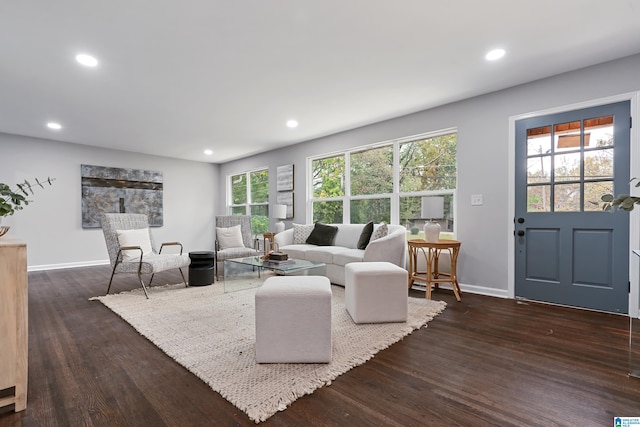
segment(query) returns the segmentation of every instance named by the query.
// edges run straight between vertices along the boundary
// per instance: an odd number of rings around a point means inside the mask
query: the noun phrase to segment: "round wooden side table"
[[[422,239],[412,239],[408,241],[409,253],[409,272],[408,287],[410,288],[414,282],[421,282],[425,284],[426,288],[425,298],[431,299],[431,288],[433,284],[437,289],[440,283],[450,283],[457,301],[461,301],[461,292],[457,278],[456,268],[461,242],[456,240],[447,240],[441,239],[437,242],[429,243]],[[448,251],[451,263],[449,273],[439,272],[439,258],[442,251]],[[426,271],[418,271],[417,262],[420,253],[424,256],[426,263]]]

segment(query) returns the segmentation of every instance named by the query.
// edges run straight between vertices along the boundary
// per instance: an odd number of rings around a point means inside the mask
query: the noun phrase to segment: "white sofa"
[[[337,226],[338,230],[332,246],[319,246],[308,244],[294,244],[293,229],[288,229],[275,235],[275,242],[278,246],[279,250],[288,254],[290,258],[301,259],[317,262],[326,263],[326,275],[332,283],[344,286],[345,282],[345,265],[352,262],[374,262],[387,261],[405,269],[407,252],[406,228],[399,225],[388,225],[388,235],[369,242],[365,249],[357,249],[357,244],[364,225],[360,224],[331,224]],[[374,234],[380,225],[374,225]]]

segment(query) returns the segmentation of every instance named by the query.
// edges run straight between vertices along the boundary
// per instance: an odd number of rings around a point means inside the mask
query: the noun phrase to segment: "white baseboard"
[[[36,271],[51,270],[72,268],[85,267],[102,265],[106,265],[110,264],[110,260],[95,260],[93,261],[89,261],[69,263],[55,264],[36,265],[28,266],[27,271]]]
[[[463,293],[468,293],[477,294],[496,297],[503,298],[509,298],[508,290],[504,290],[492,288],[481,286],[464,284],[460,284],[460,288]],[[424,290],[426,286],[418,284],[414,284],[412,287],[413,289]],[[451,290],[451,286],[442,282],[440,285],[441,288]]]

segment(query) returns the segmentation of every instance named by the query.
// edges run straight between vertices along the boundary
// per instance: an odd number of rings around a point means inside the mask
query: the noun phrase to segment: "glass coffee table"
[[[264,261],[258,256],[228,259],[224,261],[224,292],[227,293],[257,287],[261,285],[267,277],[278,275],[290,276],[293,275],[325,275],[325,263],[315,262],[305,260],[291,259],[284,261],[277,262],[271,261]]]

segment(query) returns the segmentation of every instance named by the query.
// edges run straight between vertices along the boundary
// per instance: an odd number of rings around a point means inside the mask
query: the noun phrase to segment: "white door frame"
[[[624,101],[630,101],[630,115],[634,124],[630,133],[630,177],[640,177],[640,135],[638,129],[640,122],[638,115],[640,111],[640,92],[630,92],[623,94],[527,113],[509,117],[508,172],[508,218],[506,230],[508,253],[508,294],[509,298],[515,298],[515,244],[513,234],[514,229],[515,205],[515,122],[523,119],[581,109]],[[629,298],[629,316],[638,317],[640,310],[640,257],[633,254],[631,250],[640,248],[640,209],[636,208],[630,214],[629,253],[629,275],[631,287]],[[640,190],[632,186],[631,191],[632,195],[640,196]]]

